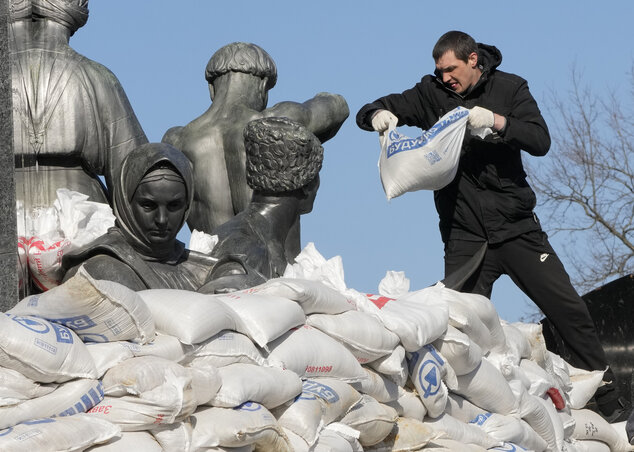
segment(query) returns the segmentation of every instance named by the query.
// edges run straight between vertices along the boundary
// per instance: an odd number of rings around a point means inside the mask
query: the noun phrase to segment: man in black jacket
[[[493,284],[502,274],[506,274],[533,300],[559,332],[565,344],[573,353],[572,365],[589,370],[607,370],[603,380],[614,381],[614,376],[608,366],[592,320],[584,302],[575,290],[561,262],[549,243],[533,210],[536,203],[535,194],[527,182],[520,154],[521,149],[534,156],[544,156],[550,148],[550,138],[547,126],[525,80],[516,75],[497,70],[503,57],[497,48],[475,42],[471,36],[459,31],[450,31],[439,39],[432,52],[436,67],[435,75],[426,75],[414,87],[399,94],[390,94],[362,107],[356,118],[358,126],[365,130],[383,132],[391,126],[400,125],[417,126],[426,131],[443,115],[459,106],[468,108],[470,112],[457,175],[449,185],[434,192],[435,205],[439,215],[441,236],[445,246],[445,276],[450,275],[461,267],[484,246],[486,251],[480,264],[462,287],[462,291],[491,296]],[[602,415],[612,421],[626,419],[627,402],[620,400],[614,382],[602,387],[597,393],[597,402]]]

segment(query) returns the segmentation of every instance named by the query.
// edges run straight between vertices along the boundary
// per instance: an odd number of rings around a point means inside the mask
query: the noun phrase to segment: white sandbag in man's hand
[[[390,128],[396,127],[398,120],[396,116],[387,110],[379,110],[372,116],[371,123],[374,130],[380,133],[384,132]]]

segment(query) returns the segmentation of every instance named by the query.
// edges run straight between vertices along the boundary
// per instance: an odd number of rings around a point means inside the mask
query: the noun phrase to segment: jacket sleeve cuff
[[[500,137],[504,137],[506,131],[507,131],[509,123],[509,118],[505,116],[504,117],[505,121],[504,125],[501,129],[497,131],[497,133]]]

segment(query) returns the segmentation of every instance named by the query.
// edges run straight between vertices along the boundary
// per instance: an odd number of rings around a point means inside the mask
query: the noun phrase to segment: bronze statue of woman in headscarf
[[[195,291],[216,276],[213,271],[218,259],[189,250],[176,237],[185,222],[192,204],[193,192],[193,178],[191,162],[178,150],[167,143],[148,143],[132,151],[124,160],[114,188],[113,203],[116,222],[106,235],[64,257],[62,265],[67,271],[65,279],[73,275],[82,264],[94,278],[116,281],[134,290],[169,288]],[[238,262],[228,267],[246,272]],[[254,284],[263,280],[256,280]]]

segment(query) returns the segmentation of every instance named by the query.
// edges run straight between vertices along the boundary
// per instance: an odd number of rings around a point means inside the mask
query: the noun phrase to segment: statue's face
[[[306,214],[311,212],[313,208],[314,203],[320,184],[320,179],[318,174],[310,183],[306,185],[303,189],[307,196],[300,204],[300,214]]]
[[[187,196],[185,183],[169,179],[159,179],[140,183],[132,199],[132,210],[138,224],[141,228],[148,243],[155,244],[162,244],[174,240],[183,222],[183,218],[187,208]]]

